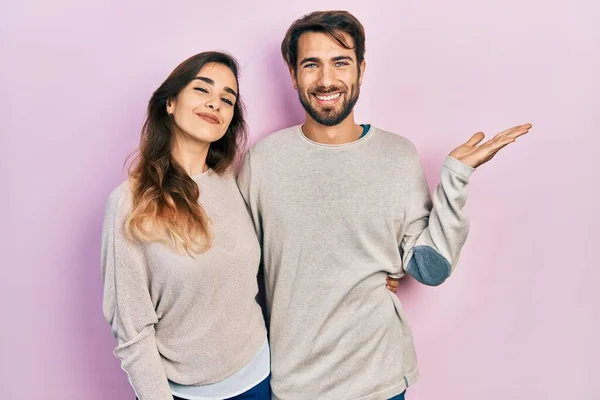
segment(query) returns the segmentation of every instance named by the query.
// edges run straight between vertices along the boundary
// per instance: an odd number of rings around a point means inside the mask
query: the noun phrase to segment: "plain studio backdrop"
[[[532,122],[533,130],[472,176],[467,207],[472,229],[455,274],[442,287],[428,288],[407,277],[398,290],[416,338],[421,380],[408,391],[408,400],[600,399],[600,338],[598,235],[600,227],[596,195],[599,182],[600,92],[600,6],[592,0],[416,1],[182,1],[3,1],[0,7],[1,48],[0,157],[2,176],[2,237],[0,399],[46,399],[126,400],[134,397],[113,350],[115,342],[101,313],[100,232],[107,194],[126,177],[123,160],[137,145],[148,98],[178,63],[204,50],[227,50],[237,57],[242,65],[241,93],[246,103],[253,142],[278,129],[302,122],[303,113],[278,49],[287,27],[298,17],[316,9],[345,9],[357,15],[367,30],[367,68],[356,112],[357,122],[373,124],[410,138],[417,146],[432,191],[436,184],[445,155],[480,129],[490,135],[514,125]]]

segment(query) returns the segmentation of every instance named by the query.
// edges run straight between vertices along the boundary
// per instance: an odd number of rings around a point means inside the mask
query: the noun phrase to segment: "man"
[[[274,399],[289,400],[355,399],[365,400],[402,399],[406,388],[419,378],[412,336],[398,298],[385,289],[386,276],[400,277],[408,273],[425,285],[438,285],[446,280],[455,267],[468,232],[468,221],[463,211],[468,180],[474,168],[489,160],[502,148],[531,129],[529,124],[513,128],[480,145],[484,135],[479,133],[450,153],[441,170],[441,182],[431,198],[415,148],[407,139],[369,125],[356,125],[353,114],[365,68],[364,53],[365,45],[364,30],[359,21],[346,11],[313,12],[293,22],[282,44],[282,54],[288,64],[294,87],[306,112],[306,123],[271,134],[255,146],[246,157],[238,179],[238,184],[251,212],[262,246],[272,357],[272,387]]]

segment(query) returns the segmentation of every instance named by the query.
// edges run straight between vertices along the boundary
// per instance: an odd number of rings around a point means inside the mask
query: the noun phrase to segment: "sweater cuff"
[[[446,168],[462,177],[468,180],[472,174],[476,170],[473,168],[450,156],[447,156],[443,165],[444,168]]]

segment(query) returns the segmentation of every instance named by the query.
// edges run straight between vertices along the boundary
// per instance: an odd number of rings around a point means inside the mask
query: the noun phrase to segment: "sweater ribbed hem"
[[[319,400],[388,400],[402,393],[410,386],[416,383],[419,378],[419,373],[416,367],[412,372],[408,374],[403,378],[401,378],[401,382],[393,386],[365,396],[355,398],[341,399],[319,398]],[[295,397],[277,397],[274,392],[272,395],[272,400],[295,400]]]
[[[357,398],[353,398],[352,400],[387,400],[402,393],[410,386],[417,382],[419,378],[418,369],[416,369],[411,373],[406,375],[402,381],[402,382],[397,385],[369,395]]]

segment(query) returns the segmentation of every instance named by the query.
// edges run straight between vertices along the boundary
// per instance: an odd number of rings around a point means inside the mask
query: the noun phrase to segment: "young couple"
[[[248,151],[236,177],[234,163],[242,156],[247,137],[235,59],[216,51],[198,54],[180,64],[151,97],[138,155],[128,177],[109,197],[103,226],[102,265],[104,288],[103,311],[119,344],[114,351],[140,400],[194,399],[367,400],[403,399],[406,388],[417,381],[418,371],[412,336],[395,291],[398,279],[407,273],[425,285],[439,285],[447,279],[455,267],[469,228],[464,211],[467,183],[473,170],[532,128],[527,124],[508,129],[481,145],[484,135],[480,132],[450,153],[441,168],[441,182],[431,197],[415,148],[408,139],[368,124],[356,125],[353,114],[365,70],[365,37],[361,22],[345,11],[312,12],[292,23],[280,47],[306,115],[305,123],[271,134]],[[266,296],[266,322],[257,300],[259,263]]]

